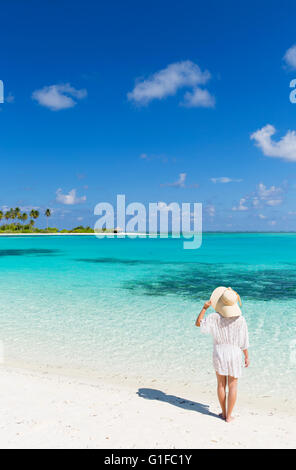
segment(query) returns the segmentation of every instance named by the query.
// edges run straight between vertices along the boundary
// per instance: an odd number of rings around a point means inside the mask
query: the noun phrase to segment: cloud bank
[[[180,104],[186,107],[203,107],[207,108],[214,107],[215,105],[215,98],[206,89],[202,89],[198,87],[197,87],[191,92],[186,92],[184,96],[184,101]]]
[[[283,187],[277,187],[273,185],[269,187],[269,188],[262,183],[259,183],[257,187],[255,192],[240,199],[239,205],[232,207],[232,211],[247,211],[251,206],[255,209],[261,209],[267,206],[274,207],[282,204],[283,200]],[[261,218],[259,214],[260,219]]]
[[[242,179],[235,179],[227,177],[214,177],[216,178],[211,178],[211,180],[214,184],[218,183],[222,183],[224,184],[232,182],[242,182]]]
[[[84,89],[78,90],[72,87],[69,83],[65,84],[46,86],[44,88],[34,91],[32,95],[32,99],[38,102],[42,106],[46,107],[53,111],[58,111],[60,110],[74,107],[77,103],[74,99],[79,100],[85,98],[87,95],[87,91]]]
[[[246,198],[241,198],[239,202],[239,205],[237,206],[232,207],[232,210],[235,211],[247,211],[248,209],[248,208],[245,204],[247,200]]]
[[[86,196],[78,197],[76,195],[76,189],[72,189],[68,194],[63,194],[61,188],[59,188],[56,192],[56,201],[62,204],[69,205],[73,205],[82,203],[86,201]]]
[[[276,132],[275,127],[269,124],[260,129],[253,133],[250,138],[255,141],[256,146],[260,148],[265,156],[276,158],[280,158],[289,161],[296,161],[296,133],[293,129],[292,131],[288,130],[286,134],[278,141],[273,140],[272,137]]]
[[[294,45],[288,49],[285,54],[283,59],[287,65],[293,69],[296,69],[296,45]]]
[[[185,93],[184,100],[181,104],[188,107],[214,107],[215,100],[206,89],[200,89],[200,85],[204,85],[210,80],[211,76],[207,70],[203,72],[198,65],[190,60],[170,64],[165,68],[155,73],[145,80],[138,81],[133,90],[126,95],[130,101],[142,106],[149,104],[151,101],[156,99],[161,100],[169,96],[174,96],[180,88],[188,87],[193,91]]]
[[[186,173],[181,173],[179,174],[179,178],[176,182],[164,184],[160,186],[165,186],[176,187],[183,188],[185,187],[185,183],[187,175]]]

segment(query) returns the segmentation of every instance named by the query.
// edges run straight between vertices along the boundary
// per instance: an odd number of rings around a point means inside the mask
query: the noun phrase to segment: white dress
[[[213,363],[215,371],[219,374],[236,378],[240,377],[242,372],[242,350],[247,349],[249,346],[248,329],[247,324],[243,316],[229,318],[225,318],[216,312],[201,321],[201,331],[212,335],[214,348],[213,349]]]

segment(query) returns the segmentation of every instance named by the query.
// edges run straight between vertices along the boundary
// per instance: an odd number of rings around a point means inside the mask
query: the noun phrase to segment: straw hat
[[[240,316],[242,313],[237,303],[239,301],[241,307],[241,300],[239,294],[229,287],[227,288],[222,286],[216,288],[211,295],[210,299],[211,305],[218,313],[227,318]]]

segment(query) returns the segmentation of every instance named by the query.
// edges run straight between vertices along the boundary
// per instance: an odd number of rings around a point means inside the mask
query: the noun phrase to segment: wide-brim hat
[[[226,288],[227,287],[220,286],[215,289],[212,293],[210,299],[211,305],[215,310],[217,312],[226,318],[235,317],[242,315],[241,309],[238,304],[238,301],[241,306],[241,300],[239,294],[230,287]]]

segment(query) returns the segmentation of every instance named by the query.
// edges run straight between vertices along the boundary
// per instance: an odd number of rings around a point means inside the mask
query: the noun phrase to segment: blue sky
[[[68,228],[79,224],[94,225],[93,207],[100,201],[115,203],[116,194],[126,194],[127,202],[203,202],[204,228],[208,230],[296,230],[296,135],[296,105],[289,100],[291,79],[296,78],[296,62],[295,3],[275,1],[245,2],[193,1],[171,2],[159,0],[146,3],[135,1],[34,1],[13,0],[1,3],[1,41],[0,76],[5,88],[5,102],[0,105],[1,207],[53,208],[51,225]]]

